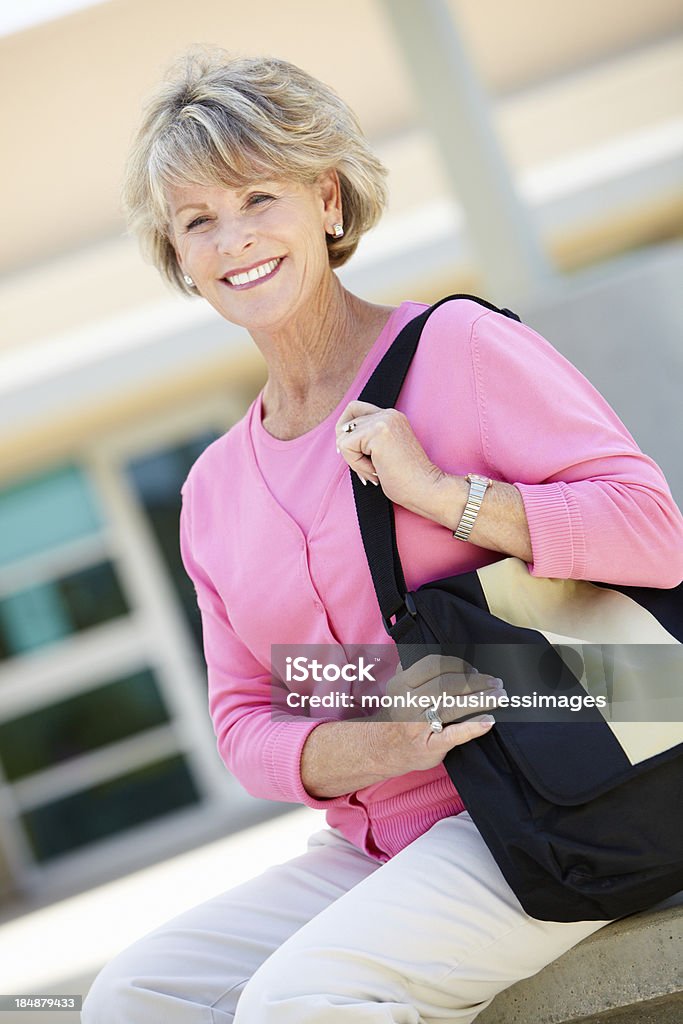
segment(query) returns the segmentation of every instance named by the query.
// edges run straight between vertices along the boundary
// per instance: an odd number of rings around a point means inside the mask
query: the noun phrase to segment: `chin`
[[[231,296],[223,297],[223,302],[212,304],[222,317],[228,321],[244,328],[250,332],[265,332],[279,330],[296,315],[301,306],[301,296],[297,300],[292,297],[287,297],[264,296],[258,299],[253,294],[246,300],[224,301]]]

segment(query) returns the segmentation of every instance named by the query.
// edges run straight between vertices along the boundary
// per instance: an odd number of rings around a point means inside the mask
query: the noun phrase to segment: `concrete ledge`
[[[679,1024],[683,1019],[683,994],[679,993],[639,1003],[630,1006],[582,1018],[573,1024],[589,1024],[596,1022],[607,1024]]]
[[[502,993],[478,1018],[478,1024],[604,1024],[678,1024],[683,1018],[683,892],[650,910],[627,918],[608,926],[586,939],[533,977],[518,983]]]

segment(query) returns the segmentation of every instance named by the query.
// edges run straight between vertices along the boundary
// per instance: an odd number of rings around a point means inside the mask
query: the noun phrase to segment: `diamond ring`
[[[347,423],[342,427],[343,432],[349,433],[356,429],[356,423],[353,421]]]
[[[430,728],[433,732],[438,733],[443,730],[443,723],[436,709],[431,708],[425,711],[425,716],[429,724]]]

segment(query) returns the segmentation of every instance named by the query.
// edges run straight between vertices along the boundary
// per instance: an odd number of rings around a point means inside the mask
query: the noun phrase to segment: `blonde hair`
[[[271,57],[253,58],[231,57],[225,50],[214,48],[189,51],[171,68],[166,80],[149,102],[127,161],[123,189],[123,203],[130,229],[138,238],[144,255],[172,285],[186,294],[195,294],[184,282],[171,239],[166,193],[169,186],[191,183],[236,188],[252,183],[255,177],[279,177],[312,184],[323,171],[336,170],[341,184],[344,236],[338,239],[326,235],[330,267],[341,267],[355,251],[362,235],[377,223],[386,202],[386,169],[370,149],[353,112],[331,88],[289,62]]]

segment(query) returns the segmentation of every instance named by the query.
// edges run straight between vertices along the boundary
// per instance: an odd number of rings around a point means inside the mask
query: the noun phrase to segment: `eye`
[[[253,206],[263,205],[265,203],[274,200],[275,197],[269,194],[263,193],[255,193],[250,195],[247,201],[248,205]]]
[[[189,231],[202,224],[206,222],[210,219],[205,216],[198,216],[189,223],[186,227],[186,231]]]

